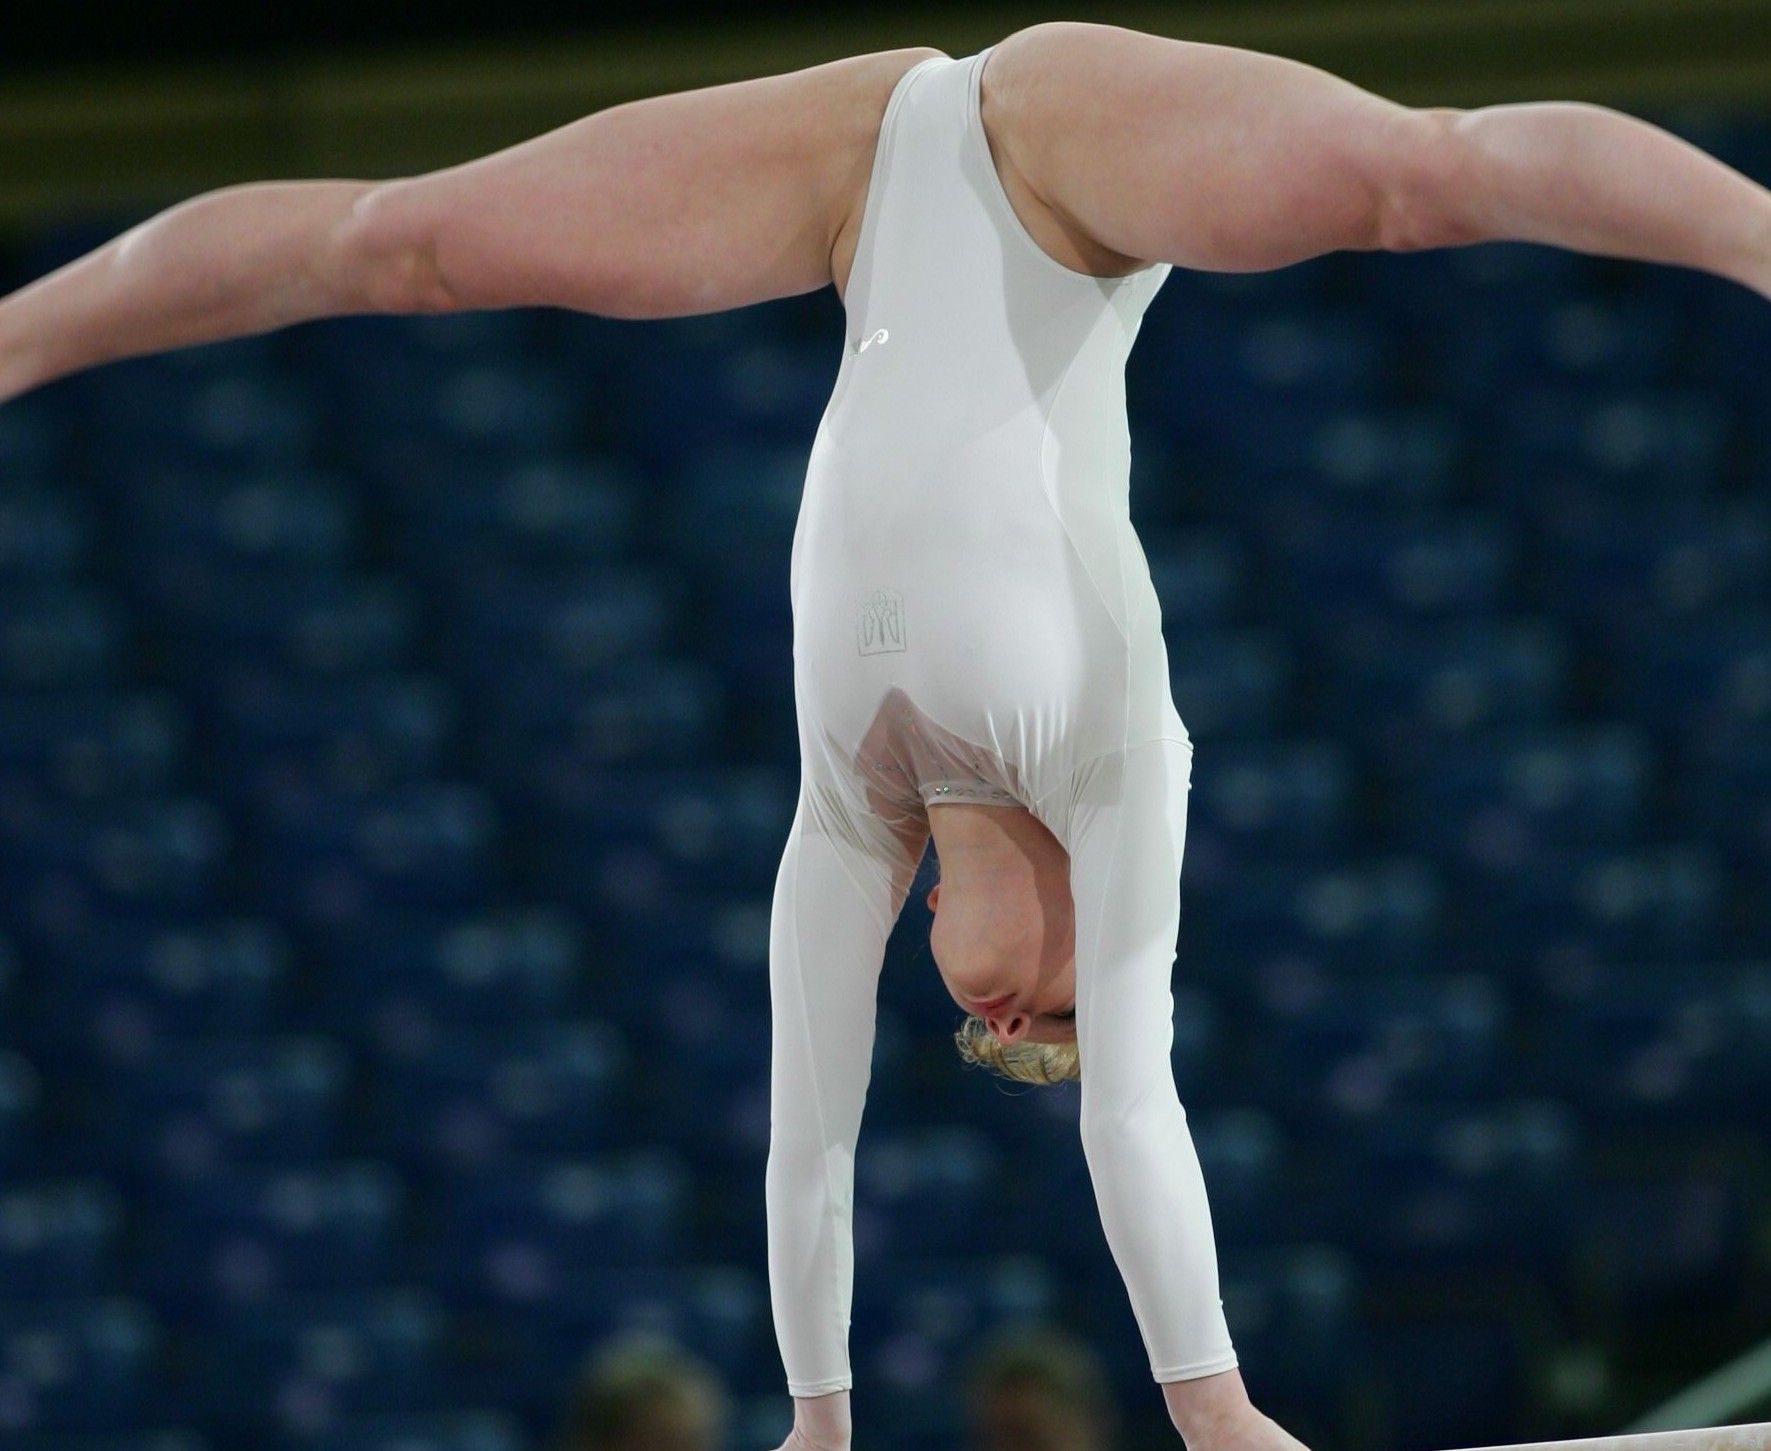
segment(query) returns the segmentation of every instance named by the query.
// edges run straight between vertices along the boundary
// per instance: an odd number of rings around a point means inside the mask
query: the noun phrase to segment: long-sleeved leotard
[[[1205,1376],[1237,1364],[1222,1310],[1207,1196],[1170,1063],[1179,888],[1192,748],[1172,700],[1156,595],[1128,511],[1129,450],[1122,371],[1145,309],[1170,270],[1161,263],[1119,279],[1089,278],[1043,253],[1015,216],[989,153],[977,104],[985,52],[916,65],[896,86],[885,112],[848,290],[845,356],[811,453],[792,559],[795,679],[802,771],[800,801],[778,874],[771,929],[772,1139],[767,1178],[771,1302],[790,1392],[813,1397],[852,1386],[847,1344],[853,1285],[852,1192],[884,947],[928,838],[927,808],[944,800],[1019,805],[1033,811],[1068,851],[1075,912],[1082,1140],[1106,1236],[1125,1283],[1158,1382]]]

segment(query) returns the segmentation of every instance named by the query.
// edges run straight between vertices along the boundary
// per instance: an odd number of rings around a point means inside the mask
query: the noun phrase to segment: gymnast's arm
[[[770,934],[771,1057],[771,1141],[766,1173],[768,1261],[773,1317],[790,1393],[795,1397],[795,1433],[782,1451],[847,1451],[850,1433],[848,1336],[854,1276],[852,1229],[854,1164],[875,1039],[876,993],[886,944],[927,842],[927,823],[904,821],[892,832],[876,817],[851,810],[832,793],[806,778],[775,882]]]
[[[1014,163],[1045,203],[1103,246],[1130,258],[1227,273],[1278,268],[1335,250],[1410,251],[1508,239],[1704,270],[1771,297],[1771,190],[1679,138],[1628,114],[1590,103],[1552,101],[1471,108],[1406,108],[1314,67],[1277,56],[1086,22],[1054,21],[1028,28],[1001,42],[991,60],[991,92]]]
[[[1103,1229],[1125,1286],[1170,1417],[1192,1451],[1303,1451],[1300,1443],[1252,1406],[1244,1388],[1220,1296],[1215,1240],[1206,1186],[1172,1070],[1174,972],[1192,747],[1186,741],[1158,739],[1092,761],[1079,770],[1063,813],[1075,913],[1076,1021],[1082,1068],[1079,1128]]]
[[[271,181],[220,188],[171,207],[0,301],[0,402],[58,377],[116,359],[266,331],[333,315],[556,306],[620,318],[656,318],[712,312],[812,291],[832,282],[832,251],[864,181],[880,90],[905,68],[906,51],[889,51],[845,58],[802,70],[621,103],[494,154],[428,174],[377,182],[354,180]]]

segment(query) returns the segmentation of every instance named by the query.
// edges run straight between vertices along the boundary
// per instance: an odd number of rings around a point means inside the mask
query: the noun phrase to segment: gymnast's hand
[[[852,1442],[846,1437],[836,1440],[827,1441],[807,1438],[797,1427],[777,1451],[849,1451]]]
[[[1303,1444],[1251,1404],[1237,1369],[1210,1376],[1163,1384],[1164,1397],[1173,1423],[1182,1434],[1189,1451],[1307,1451]]]
[[[794,1399],[795,1419],[794,1429],[779,1451],[851,1451],[852,1425],[849,1392],[845,1390],[818,1397],[798,1398]]]
[[[847,1451],[851,1443],[846,1439],[839,1442],[824,1443],[806,1439],[797,1430],[790,1434],[787,1440],[777,1451],[826,1451],[827,1443],[830,1451]]]

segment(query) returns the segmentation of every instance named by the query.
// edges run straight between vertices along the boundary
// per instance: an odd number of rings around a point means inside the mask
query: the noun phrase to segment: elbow
[[[1461,120],[1469,113],[1455,107],[1408,110],[1394,145],[1390,147],[1378,191],[1381,198],[1378,247],[1386,251],[1409,252],[1466,245],[1488,239],[1480,218],[1482,156],[1480,147]]]
[[[1119,1152],[1129,1147],[1135,1148],[1158,1139],[1171,1128],[1173,1119],[1185,1124],[1185,1111],[1179,1100],[1172,1078],[1164,1074],[1159,1088],[1121,1096],[1089,1100],[1086,1085],[1079,1120],[1079,1135],[1086,1158],[1094,1159],[1098,1154]]]
[[[408,181],[398,180],[365,185],[331,228],[325,240],[320,267],[320,283],[337,301],[340,311],[399,314],[443,313],[461,310],[465,305],[441,268],[438,221]]]

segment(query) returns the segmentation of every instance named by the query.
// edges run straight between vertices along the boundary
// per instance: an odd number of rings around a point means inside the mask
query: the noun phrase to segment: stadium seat
[[[1542,854],[1567,847],[1624,847],[1636,841],[1649,821],[1655,752],[1645,732],[1619,723],[1504,731],[1436,746],[1401,780],[1395,815],[1398,834],[1412,846],[1495,871],[1517,869]]]
[[[857,1159],[854,1215],[857,1263],[871,1266],[885,1256],[908,1254],[953,1255],[988,1253],[991,1238],[987,1222],[1006,1166],[989,1137],[967,1126],[955,1125],[871,1137],[868,1151]]]
[[[921,1255],[882,1262],[855,1290],[850,1349],[858,1375],[890,1395],[894,1411],[910,1426],[952,1422],[957,1407],[954,1368],[988,1334],[1005,1326],[1029,1324],[1056,1317],[1057,1303],[1054,1280],[1036,1259],[1014,1256],[942,1258]]]
[[[1350,859],[1329,867],[1252,860],[1220,881],[1189,883],[1184,892],[1180,953],[1185,970],[1201,974],[1214,986],[1247,992],[1261,965],[1297,961],[1373,974],[1404,970],[1422,961],[1439,935],[1445,914],[1445,888],[1440,872],[1431,859],[1402,857],[1374,861]]]
[[[50,489],[25,487],[8,477],[6,492],[0,496],[0,587],[13,588],[22,580],[65,578],[75,572],[91,551],[92,525],[70,496]],[[0,460],[0,478],[6,478],[4,462]]]
[[[1329,740],[1241,741],[1233,738],[1211,743],[1196,752],[1188,816],[1186,867],[1189,888],[1199,881],[1208,887],[1247,863],[1285,859],[1305,861],[1326,859],[1345,849],[1353,838],[1356,769],[1348,751]]]
[[[59,1296],[97,1296],[110,1288],[117,1260],[125,1209],[121,1197],[109,1184],[96,1180],[22,1181],[12,1177],[0,1190],[0,1305],[24,1306]]]
[[[1374,1269],[1407,1266],[1462,1270],[1527,1266],[1548,1277],[1565,1274],[1568,1254],[1578,1241],[1577,1190],[1583,1179],[1580,1156],[1586,1142],[1576,1116],[1556,1100],[1545,1098],[1463,1108],[1404,1102],[1349,1126],[1344,1151],[1336,1158],[1334,1194],[1323,1196],[1331,1217],[1319,1227],[1329,1241],[1345,1248]]]
[[[529,1451],[534,1443],[525,1436],[517,1419],[493,1412],[448,1412],[429,1416],[391,1415],[354,1417],[341,1420],[307,1437],[292,1435],[287,1442],[290,1451]]]
[[[32,1039],[58,1060],[71,1060],[90,1072],[166,1059],[172,1046],[187,1041],[268,1033],[273,1028],[291,970],[294,948],[280,928],[265,920],[200,916],[181,924],[154,918],[107,917],[44,945],[45,963],[31,1022]],[[245,1057],[258,1055],[258,1038]]]
[[[578,1160],[517,1158],[453,1180],[433,1233],[420,1252],[426,1281],[462,1304],[518,1309],[571,1301],[578,1283],[606,1267],[671,1264],[686,1252],[692,1175],[682,1156],[666,1149],[632,1155]]]
[[[1771,1091],[1771,968],[1760,961],[1746,963],[1649,960],[1634,966],[1605,958],[1585,965],[1564,964],[1548,981],[1549,999],[1538,1023],[1534,1047],[1520,1067],[1539,1088],[1581,1108],[1588,1115],[1619,1129],[1657,1124],[1690,1131],[1705,1125],[1733,1123],[1751,1132]]]
[[[1504,604],[1518,551],[1517,542],[1498,517],[1470,514],[1446,514],[1427,522],[1410,519],[1347,519],[1326,501],[1317,508],[1300,508],[1275,516],[1267,541],[1275,556],[1273,573],[1289,606],[1302,619],[1349,614],[1425,616],[1490,612]]]
[[[340,1152],[351,1061],[336,1043],[318,1036],[233,1037],[158,1042],[139,1062],[113,1062],[101,1076],[100,1107],[92,1129],[114,1169],[188,1182],[229,1164],[295,1164]]]
[[[575,1001],[583,968],[583,932],[572,916],[554,908],[526,907],[469,915],[387,910],[324,939],[329,970],[319,991],[329,1027],[359,1046],[393,1056],[412,1051],[446,1029],[509,1028],[560,1016]]]
[[[398,1270],[406,1192],[400,1177],[386,1164],[363,1160],[334,1162],[286,1168],[217,1167],[183,1184],[165,1185],[143,1209],[144,1249],[136,1270],[144,1292],[182,1323],[200,1325],[230,1315],[247,1313],[270,1298],[295,1293],[371,1290],[392,1283]]]
[[[1564,627],[1544,618],[1495,618],[1471,614],[1442,621],[1362,620],[1335,628],[1324,641],[1329,664],[1322,713],[1339,734],[1368,741],[1374,751],[1404,762],[1434,741],[1492,728],[1548,724],[1561,716],[1567,697],[1571,647]]]
[[[0,1168],[11,1170],[26,1160],[34,1141],[34,1119],[41,1092],[41,1079],[33,1065],[19,1053],[0,1051]]]
[[[1394,1111],[1421,1095],[1465,1102],[1493,1093],[1499,1085],[1509,1006],[1506,992],[1496,980],[1479,974],[1337,980],[1326,974],[1297,971],[1269,973],[1262,981],[1265,1017],[1259,1031],[1261,1074],[1252,1089],[1276,1110],[1297,1121],[1317,1123],[1327,1118],[1355,1121]]]
[[[588,1348],[628,1332],[648,1332],[668,1339],[705,1361],[729,1387],[757,1387],[781,1375],[778,1357],[770,1370],[761,1369],[774,1355],[768,1343],[770,1316],[766,1278],[759,1267],[700,1263],[666,1266],[637,1265],[605,1266],[572,1278],[567,1295],[552,1303],[525,1305],[520,1313],[491,1314],[480,1322],[483,1334],[476,1353],[460,1362],[454,1385],[458,1396],[507,1406],[529,1421],[555,1416]]]
[[[16,1305],[0,1303],[0,1395],[6,1408],[5,1431],[10,1436],[50,1432],[126,1432],[140,1424],[141,1414],[151,1408],[151,1381],[161,1349],[161,1332],[152,1314],[140,1302],[114,1297],[77,1297],[62,1295]]]
[[[347,1419],[373,1413],[419,1413],[448,1404],[443,1358],[447,1314],[435,1295],[404,1289],[283,1297],[255,1303],[221,1319],[194,1340],[182,1389],[191,1410],[205,1426],[227,1439],[270,1443],[325,1436]]]
[[[618,1125],[630,1055],[622,1035],[606,1023],[587,1019],[535,1022],[499,1032],[467,1027],[445,1031],[407,1051],[389,1052],[375,1062],[369,1075],[373,1094],[367,1129],[377,1149],[405,1168],[425,1174],[482,1170],[511,1155],[595,1152],[608,1146]]]
[[[13,793],[51,794],[76,802],[143,794],[170,793],[190,743],[190,716],[174,695],[167,691],[135,692],[100,686],[74,686],[64,690],[10,694],[0,698],[0,789]]]
[[[1221,527],[1214,529],[1145,529],[1139,530],[1166,631],[1228,625],[1241,611],[1251,563],[1233,532]]]
[[[1386,1444],[1413,1447],[1442,1444],[1491,1445],[1509,1435],[1534,1406],[1534,1370],[1548,1350],[1541,1328],[1529,1312],[1504,1306],[1422,1311],[1377,1328],[1372,1335],[1373,1354],[1387,1371],[1392,1389],[1386,1404]],[[1444,1374],[1447,1365],[1457,1367],[1456,1375]]]
[[[1222,738],[1265,737],[1282,732],[1290,723],[1289,698],[1296,669],[1293,651],[1275,632],[1244,629],[1170,637],[1168,651],[1172,693],[1178,711],[1189,735],[1203,742]]]
[[[0,598],[0,688],[9,692],[101,684],[117,669],[126,645],[128,629],[122,603],[106,590],[69,580],[51,578],[12,583]]]

